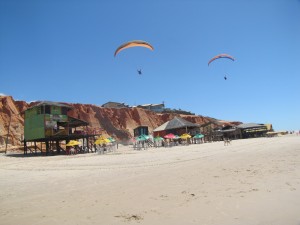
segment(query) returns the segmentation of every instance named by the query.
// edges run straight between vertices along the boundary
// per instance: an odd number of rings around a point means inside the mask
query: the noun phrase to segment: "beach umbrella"
[[[203,138],[205,136],[202,134],[197,134],[193,137],[197,139],[199,138]]]
[[[186,133],[184,134],[183,134],[179,137],[182,139],[186,139],[191,138],[191,135],[190,135]]]
[[[141,135],[137,137],[136,140],[139,141],[145,141],[149,139],[150,138],[146,135]]]
[[[144,137],[148,140],[149,138],[150,140],[150,136],[145,134],[140,135]]]
[[[139,141],[145,141],[151,138],[149,137],[151,136],[143,134],[137,137],[138,142]]]
[[[116,140],[112,137],[106,138],[111,141],[109,142],[115,142]]]
[[[173,134],[171,133],[170,133],[164,136],[164,138],[168,139],[173,139],[177,137]]]
[[[96,146],[97,145],[100,145],[109,143],[111,142],[107,139],[99,139],[95,141]]]
[[[82,143],[75,140],[72,140],[70,141],[65,145],[70,147],[71,146],[79,145]]]
[[[105,138],[101,136],[101,137],[98,138],[95,142],[95,144],[99,145],[108,143],[112,142],[107,138]]]
[[[163,140],[163,138],[159,136],[158,136],[154,138],[154,141],[159,141]]]
[[[103,136],[99,136],[97,140],[106,140],[106,141],[110,139]]]

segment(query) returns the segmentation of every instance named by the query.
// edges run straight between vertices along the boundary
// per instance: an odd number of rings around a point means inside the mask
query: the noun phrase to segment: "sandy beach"
[[[154,148],[138,151],[126,146],[120,146],[117,151],[102,155],[93,153],[89,154],[71,156],[27,157],[7,156],[0,154],[0,225],[27,225],[104,224],[108,225],[125,224],[187,225],[191,224],[214,225],[220,224],[227,225],[235,225],[239,224],[248,225],[300,225],[300,136],[283,136],[281,137],[237,140],[226,146],[221,142],[197,144],[167,148]]]

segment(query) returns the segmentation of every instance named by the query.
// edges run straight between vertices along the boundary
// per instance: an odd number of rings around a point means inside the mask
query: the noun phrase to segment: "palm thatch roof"
[[[182,118],[178,117],[174,117],[173,119],[165,123],[158,127],[153,130],[154,132],[166,130],[176,129],[180,128],[193,127],[199,127],[200,125],[190,122]]]

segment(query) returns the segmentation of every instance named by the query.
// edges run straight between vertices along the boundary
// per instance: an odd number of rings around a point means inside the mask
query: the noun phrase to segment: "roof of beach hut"
[[[188,121],[182,118],[178,117],[174,117],[173,119],[165,123],[158,127],[153,130],[155,132],[159,131],[175,129],[187,127],[199,127],[199,125]]]

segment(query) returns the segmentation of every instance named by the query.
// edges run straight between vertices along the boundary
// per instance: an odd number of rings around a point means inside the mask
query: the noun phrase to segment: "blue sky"
[[[43,100],[100,105],[108,101],[124,102],[130,105],[165,102],[166,107],[191,111],[198,115],[208,116],[220,119],[246,122],[271,123],[276,130],[300,130],[299,112],[300,57],[300,0],[167,0],[160,1],[150,0],[129,0],[125,1],[101,0],[25,0],[0,0],[0,94],[13,96],[17,100],[31,101]],[[139,47],[124,50],[114,57],[114,52],[119,45],[132,40],[143,40],[153,44],[154,51]],[[236,60],[220,59],[212,62],[208,68],[207,62],[219,53],[226,53],[233,56]],[[143,74],[138,76],[137,69],[142,69]],[[228,79],[224,81],[225,74]]]

